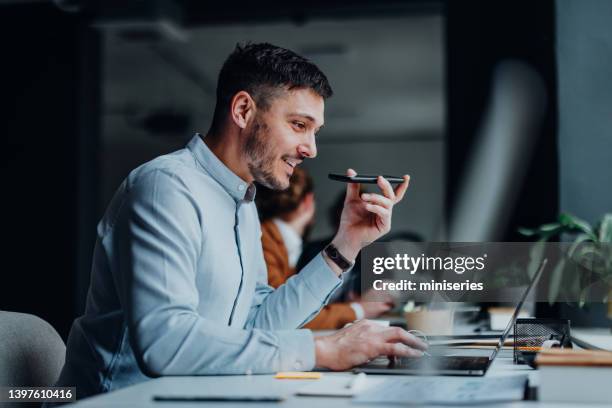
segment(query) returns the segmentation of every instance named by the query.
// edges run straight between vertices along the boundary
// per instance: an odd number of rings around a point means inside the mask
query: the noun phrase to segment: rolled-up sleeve
[[[311,369],[315,364],[313,336],[309,330],[267,330],[286,327],[279,320],[290,318],[290,314],[274,314],[272,310],[295,302],[300,299],[313,298],[301,303],[318,310],[321,300],[319,293],[328,292],[340,281],[315,263],[308,275],[313,275],[305,282],[296,281],[276,296],[263,295],[251,327],[241,329],[225,326],[202,317],[197,311],[199,295],[196,285],[196,270],[202,244],[202,217],[187,185],[179,177],[162,169],[157,169],[140,176],[132,185],[117,220],[115,239],[108,243],[115,254],[114,277],[125,315],[131,345],[141,370],[149,375],[179,375],[265,373],[296,369]]]

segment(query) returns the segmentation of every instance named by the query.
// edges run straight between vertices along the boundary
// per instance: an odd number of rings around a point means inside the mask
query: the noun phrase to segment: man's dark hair
[[[271,99],[278,95],[279,91],[303,88],[309,88],[325,99],[331,97],[333,92],[326,77],[314,63],[290,50],[275,46],[267,43],[241,45],[239,43],[224,63],[218,78],[215,111],[211,128],[211,132],[219,131],[229,110],[232,97],[241,90],[249,93],[259,108],[265,110],[269,108]]]

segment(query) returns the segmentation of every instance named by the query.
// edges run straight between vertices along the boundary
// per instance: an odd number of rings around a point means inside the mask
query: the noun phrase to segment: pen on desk
[[[345,387],[348,389],[356,389],[362,386],[364,383],[366,379],[366,374],[362,372],[354,376]]]
[[[153,400],[157,402],[279,402],[285,399],[281,396],[271,395],[249,396],[234,396],[230,395],[220,396],[210,396],[198,395],[194,396],[184,395],[158,395],[153,397]]]

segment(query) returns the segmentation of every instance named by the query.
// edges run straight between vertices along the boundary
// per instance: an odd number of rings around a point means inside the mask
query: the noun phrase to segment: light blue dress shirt
[[[320,255],[275,291],[267,283],[267,272],[260,239],[261,231],[254,201],[255,189],[229,170],[208,148],[200,135],[196,134],[185,149],[157,158],[133,170],[120,186],[98,226],[89,291],[84,315],[74,321],[68,340],[66,362],[57,385],[76,386],[79,398],[141,382],[153,376],[264,373],[288,370],[311,370],[315,364],[313,335],[309,330],[297,329],[314,317],[341,282]]]

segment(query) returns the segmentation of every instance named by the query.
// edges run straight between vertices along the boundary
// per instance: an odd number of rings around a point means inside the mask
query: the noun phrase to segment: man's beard
[[[283,190],[288,188],[288,182],[284,182],[274,176],[274,167],[278,159],[275,155],[273,146],[266,142],[266,134],[268,127],[256,117],[251,132],[247,135],[245,145],[245,153],[248,158],[248,166],[252,175],[257,182],[268,188],[275,190]]]

